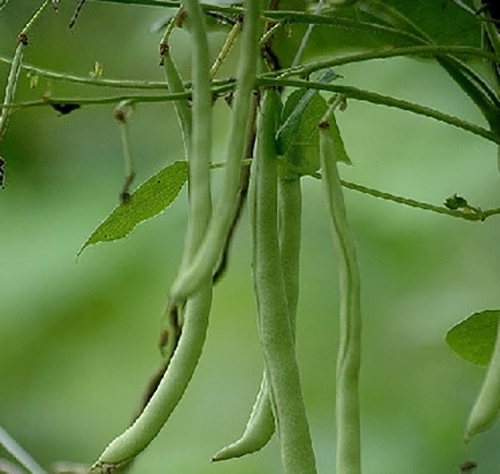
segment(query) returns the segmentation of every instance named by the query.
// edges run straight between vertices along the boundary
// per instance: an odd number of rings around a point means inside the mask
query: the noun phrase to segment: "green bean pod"
[[[360,452],[360,418],[359,395],[359,376],[361,357],[361,321],[360,298],[360,279],[355,247],[347,219],[342,189],[336,162],[344,160],[345,149],[333,114],[329,120],[324,120],[319,124],[320,154],[323,186],[333,240],[338,258],[340,301],[340,327],[336,382],[336,427],[337,439],[336,472],[340,474],[361,474]]]
[[[200,357],[205,339],[211,302],[211,280],[209,279],[197,295],[188,300],[185,307],[184,322],[181,337],[167,369],[157,389],[141,414],[127,430],[108,445],[92,468],[91,472],[97,474],[110,472],[113,467],[128,463],[145,449],[156,436],[168,419],[180,400],[191,378]]]
[[[256,452],[268,444],[275,431],[275,424],[270,399],[270,395],[267,377],[265,371],[264,373],[260,388],[243,434],[237,441],[223,448],[213,456],[212,461],[219,461],[232,459]]]
[[[499,326],[494,351],[486,373],[482,387],[476,400],[468,419],[464,438],[467,443],[473,436],[491,427],[498,417],[500,409],[500,324]]]
[[[253,243],[253,271],[254,287],[257,303],[259,336],[264,356],[266,374],[269,381],[272,406],[284,470],[285,474],[316,474],[315,460],[302,393],[293,337],[289,316],[289,310],[286,296],[278,233],[277,192],[278,173],[275,137],[279,100],[274,90],[267,90],[264,97],[259,118],[257,139],[256,154],[253,164]]]
[[[183,308],[176,308],[176,311],[182,311],[183,323],[181,334],[174,347],[168,366],[155,391],[140,414],[128,429],[109,444],[91,469],[92,473],[103,474],[128,465],[155,437],[168,419],[180,400],[191,379],[200,357],[206,336],[212,297],[212,280],[209,276],[203,280],[197,292],[189,298]],[[211,213],[210,175],[211,121],[211,97],[208,76],[209,64],[203,54],[207,41],[201,6],[197,0],[184,0],[185,7],[191,19],[195,44],[193,56],[193,120],[192,141],[189,158],[189,217],[187,234],[185,241],[184,258],[188,263],[196,251],[207,229]],[[167,320],[171,313],[167,307]]]
[[[188,267],[180,271],[170,290],[170,307],[181,305],[188,296],[194,293],[202,282],[213,273],[220,258],[232,224],[237,201],[240,182],[242,161],[244,154],[246,141],[251,122],[251,101],[255,85],[259,52],[259,39],[261,28],[261,23],[262,0],[247,0],[245,7],[245,19],[243,27],[241,50],[241,58],[237,75],[237,84],[233,108],[233,118],[227,148],[222,189],[214,214],[202,243],[194,258]]]
[[[284,179],[282,176],[279,180],[279,241],[284,285],[288,309],[288,315],[293,336],[295,337],[296,317],[299,289],[299,257],[301,237],[301,192],[300,179]],[[270,399],[268,380],[264,371],[261,385],[244,432],[240,439],[217,452],[211,460],[216,461],[232,459],[256,452],[268,444],[275,431],[275,426]]]

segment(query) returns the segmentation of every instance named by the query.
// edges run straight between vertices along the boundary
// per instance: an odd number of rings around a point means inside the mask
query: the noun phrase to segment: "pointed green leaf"
[[[177,161],[163,169],[143,183],[137,190],[132,193],[128,202],[119,204],[103,222],[98,226],[78,252],[77,257],[89,246],[101,242],[118,240],[125,237],[140,223],[154,217],[166,209],[176,198],[188,177],[187,161]]]
[[[484,366],[488,365],[496,340],[498,323],[500,316],[500,310],[487,310],[475,313],[452,327],[446,334],[446,341],[452,350],[462,358],[475,364]]]
[[[276,135],[276,142],[278,153],[286,159],[296,170],[300,170],[302,174],[307,175],[313,174],[319,170],[319,146],[318,125],[328,108],[326,101],[318,92],[310,89],[299,89],[289,95],[282,112],[281,124]],[[329,75],[324,74],[318,79],[323,82],[329,82],[338,76],[331,70]],[[347,153],[342,154],[347,159]]]

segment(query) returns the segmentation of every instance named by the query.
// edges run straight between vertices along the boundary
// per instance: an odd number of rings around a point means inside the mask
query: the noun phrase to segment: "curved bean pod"
[[[489,428],[495,422],[498,417],[500,409],[500,324],[499,326],[494,351],[481,389],[474,405],[468,419],[464,438],[467,443],[473,436]]]
[[[272,406],[276,425],[284,472],[288,474],[316,474],[315,460],[301,388],[283,276],[278,235],[277,198],[277,157],[274,137],[276,129],[278,98],[274,90],[267,90],[264,97],[258,124],[258,136],[253,177],[253,268],[254,287],[257,303],[259,335],[265,361],[266,373],[269,379]]]
[[[301,236],[301,192],[300,179],[285,179],[281,177],[279,181],[279,241],[284,285],[288,309],[288,315],[293,338],[295,337],[296,317],[299,289],[299,259]],[[244,432],[240,439],[217,452],[212,460],[217,461],[237,458],[258,451],[268,444],[275,431],[275,426],[270,399],[270,395],[267,377],[264,372],[259,392],[257,396]]]
[[[213,457],[211,461],[219,461],[237,458],[249,454],[253,453],[263,448],[271,439],[275,431],[275,424],[270,400],[270,396],[268,382],[265,371],[264,373],[261,385],[244,432],[240,439],[218,451]]]
[[[189,169],[188,189],[189,195],[189,215],[184,248],[180,269],[181,272],[190,264],[204,236],[210,218],[211,210],[210,168],[212,141],[212,98],[209,74],[210,68],[208,42],[204,17],[198,2],[194,0],[186,0],[184,6],[192,24],[190,31],[193,38],[193,49],[192,72],[194,88],[192,110],[186,101],[174,103],[180,127]],[[172,353],[167,346],[175,348],[179,334],[177,330],[182,315],[178,308],[167,305],[163,318],[159,346],[163,354],[168,358]],[[161,42],[160,52],[167,81],[172,92],[184,92],[184,86],[176,66],[169,53],[168,44]],[[163,40],[167,41],[171,30],[169,26]]]
[[[203,281],[212,274],[222,253],[232,222],[235,210],[240,182],[241,168],[251,113],[251,101],[256,79],[259,45],[259,38],[261,27],[260,15],[262,10],[262,0],[247,0],[245,8],[245,20],[243,28],[241,50],[241,57],[237,77],[238,82],[233,109],[234,111],[227,149],[225,170],[221,194],[206,234],[193,260],[187,268],[181,270],[173,284],[170,293],[170,307],[179,306],[189,295],[193,294]]]
[[[360,474],[360,433],[359,376],[361,357],[361,321],[360,298],[360,280],[354,241],[349,228],[341,185],[336,162],[342,161],[345,149],[333,114],[329,121],[324,120],[319,124],[320,153],[324,190],[334,245],[338,258],[339,283],[340,287],[340,328],[336,382],[336,417],[337,447],[336,472],[340,474]]]
[[[205,339],[211,302],[211,281],[209,278],[203,288],[186,303],[183,329],[179,342],[166,371],[156,391],[141,414],[127,430],[108,445],[90,471],[97,474],[110,472],[113,467],[127,463],[143,451],[156,436],[168,419],[180,400],[190,380],[199,360]]]
[[[206,335],[212,296],[212,282],[210,274],[202,283],[196,294],[189,298],[183,310],[184,321],[181,334],[167,368],[156,390],[139,416],[126,431],[109,444],[92,468],[90,472],[103,474],[126,465],[148,446],[168,419],[184,393],[200,358]],[[201,58],[206,37],[203,14],[198,0],[184,0],[185,7],[191,19],[193,33],[195,37],[195,49],[193,57],[194,78],[193,97],[193,125],[191,153],[189,157],[190,174],[189,179],[189,221],[185,244],[184,258],[189,260],[195,252],[207,228],[211,211],[209,161],[211,141],[211,98],[208,77],[209,64],[205,57]]]

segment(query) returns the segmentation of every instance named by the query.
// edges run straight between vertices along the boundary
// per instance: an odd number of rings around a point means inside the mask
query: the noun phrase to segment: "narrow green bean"
[[[189,223],[186,236],[184,261],[190,263],[196,254],[205,234],[206,227],[209,222],[205,220],[210,217],[211,205],[210,176],[210,167],[212,143],[212,98],[209,74],[210,66],[208,44],[204,15],[198,0],[185,0],[184,5],[192,24],[191,33],[193,37],[193,59],[192,66],[193,88],[192,119],[191,131],[192,135],[192,150],[189,159],[189,174],[188,187],[190,206]],[[187,111],[183,111],[186,120],[188,119]],[[207,280],[208,276],[204,276],[203,281]],[[200,225],[203,231],[199,233]]]
[[[279,225],[280,251],[285,290],[293,337],[295,337],[296,317],[299,293],[299,270],[301,238],[301,220],[302,206],[301,183],[299,178],[287,179],[281,176],[278,183],[279,201]]]
[[[336,382],[336,427],[337,437],[336,472],[340,474],[361,474],[360,452],[360,435],[359,376],[361,357],[361,321],[360,298],[360,280],[354,241],[348,225],[342,189],[337,167],[337,161],[342,160],[344,151],[343,143],[333,114],[329,121],[323,120],[319,125],[320,155],[325,197],[334,245],[338,258],[338,264],[340,291],[340,327]]]
[[[279,242],[284,285],[292,336],[295,337],[296,325],[296,317],[299,289],[299,259],[301,236],[301,187],[299,178],[287,179],[280,177],[278,184],[279,236]],[[269,387],[266,373],[264,372],[260,388],[243,434],[238,440],[217,452],[212,460],[217,461],[240,457],[260,450],[269,442],[275,431],[275,426],[270,399]]]
[[[275,141],[278,99],[274,90],[268,90],[265,94],[259,117],[256,154],[254,162],[253,185],[253,274],[258,314],[259,335],[264,356],[266,371],[269,381],[272,405],[277,431],[283,466],[285,474],[316,474],[315,460],[301,388],[287,301],[280,252],[278,233],[277,200],[277,159]]]
[[[199,360],[206,336],[212,296],[212,282],[210,275],[203,280],[197,292],[189,298],[183,308],[174,308],[176,312],[182,310],[183,322],[180,336],[173,348],[173,354],[162,378],[143,411],[128,429],[109,444],[92,468],[93,473],[106,473],[117,467],[126,465],[148,446],[166,422],[177,405],[189,383]],[[184,257],[188,264],[190,259],[195,253],[208,225],[211,212],[209,161],[211,141],[211,99],[208,77],[209,65],[203,54],[206,43],[206,34],[201,7],[197,0],[184,0],[185,7],[190,16],[195,43],[193,55],[193,123],[191,151],[189,158],[189,218],[185,244]],[[172,314],[171,309],[167,307],[167,321]]]
[[[270,399],[270,395],[268,382],[265,371],[264,373],[260,388],[243,434],[237,441],[223,448],[213,456],[212,461],[221,461],[236,458],[253,453],[263,448],[271,439],[275,431],[275,424]]]
[[[187,301],[184,313],[184,322],[180,339],[169,365],[156,391],[153,395],[141,414],[127,430],[109,444],[91,469],[91,473],[102,474],[107,473],[114,466],[127,463],[143,451],[156,436],[168,419],[180,400],[190,380],[199,360],[205,339],[211,302],[211,282],[209,278],[198,293]]]
[[[481,389],[469,416],[467,423],[465,435],[465,441],[469,441],[473,436],[491,427],[498,417],[500,409],[500,324],[499,326],[494,351]]]
[[[196,291],[200,284],[207,276],[211,276],[220,257],[231,227],[236,205],[241,173],[241,168],[248,131],[250,127],[251,105],[251,100],[255,84],[259,49],[258,43],[261,27],[262,0],[247,0],[245,10],[245,21],[243,27],[241,50],[241,57],[237,77],[238,82],[233,109],[234,113],[226,153],[226,163],[221,194],[219,198],[207,232],[195,257],[189,267],[180,272],[173,284],[170,293],[170,306],[178,306],[191,294]]]
[[[191,32],[193,36],[193,54],[192,63],[193,93],[192,110],[186,101],[176,103],[176,111],[183,136],[185,151],[188,159],[189,175],[188,181],[189,203],[189,215],[184,250],[180,267],[180,272],[190,264],[204,236],[211,214],[210,166],[212,141],[212,101],[209,72],[210,68],[208,45],[208,41],[204,16],[197,0],[186,0],[185,4],[186,12],[190,17],[192,25]],[[172,347],[172,340],[165,340],[165,335],[177,334],[175,328],[182,318],[182,312],[177,307],[170,307],[168,303],[162,321],[162,329],[160,333],[160,349],[165,356],[172,357],[166,346]],[[169,53],[168,46],[163,43],[162,49],[165,73],[172,93],[184,92],[184,87],[178,71]],[[173,341],[175,349],[177,341]],[[166,29],[171,32],[171,27]]]

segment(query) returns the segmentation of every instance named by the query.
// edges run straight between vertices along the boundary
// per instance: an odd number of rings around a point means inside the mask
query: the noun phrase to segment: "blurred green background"
[[[92,462],[112,438],[128,425],[148,378],[161,360],[156,346],[161,313],[180,258],[186,221],[186,191],[166,213],[136,229],[127,240],[87,249],[77,263],[75,254],[97,224],[116,206],[124,175],[120,131],[113,119],[113,106],[87,107],[63,117],[46,107],[15,113],[0,151],[6,161],[7,185],[0,193],[0,424],[46,467],[56,460]],[[363,282],[364,345],[362,377],[363,461],[365,474],[456,473],[462,460],[477,459],[480,473],[500,472],[499,425],[466,446],[461,442],[465,421],[485,371],[458,359],[444,344],[444,333],[454,323],[478,310],[499,308],[500,217],[476,224],[388,203],[346,191],[348,212],[357,241]],[[250,244],[248,220],[246,214],[235,239],[227,278],[217,287],[205,353],[185,396],[165,429],[137,462],[134,472],[145,474],[164,472],[203,474],[282,472],[275,441],[258,454],[243,459],[210,465],[210,458],[218,449],[241,434],[260,382],[262,363],[257,340],[250,270]],[[484,209],[500,206],[496,146],[466,132],[403,112],[351,101],[339,121],[354,166],[341,168],[343,178],[438,205],[455,192]],[[334,471],[334,392],[338,302],[336,267],[319,182],[304,177],[303,247],[298,336],[298,355],[320,473]],[[96,60],[103,64],[104,77],[163,80],[156,49],[160,37],[150,27],[167,13],[160,9],[89,2],[73,31],[66,28],[76,2],[61,2],[59,15],[48,11],[32,31],[25,62],[84,76],[93,70]],[[480,115],[443,71],[433,64],[404,58],[340,67],[341,83],[413,100],[482,124]],[[172,105],[138,105],[132,120],[131,135],[139,182],[183,155]],[[0,53],[12,56],[18,33],[40,1],[11,2],[0,14]],[[56,97],[110,95],[115,92],[41,80],[33,91],[23,72],[17,99],[33,101],[49,90]],[[228,113],[222,102],[215,107],[217,132],[214,148],[216,160],[225,148]],[[172,51],[187,77],[189,70],[189,40],[186,32],[175,32]],[[211,37],[214,57],[224,37],[217,33]],[[4,85],[9,67],[0,62],[0,83]]]

